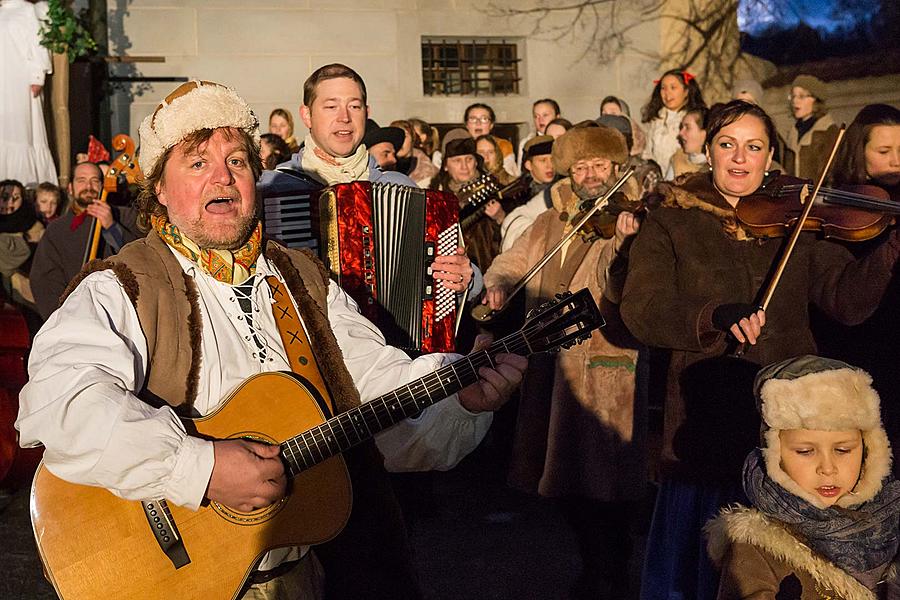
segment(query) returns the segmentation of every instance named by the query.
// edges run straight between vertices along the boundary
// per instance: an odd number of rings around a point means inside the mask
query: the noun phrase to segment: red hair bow
[[[684,81],[685,85],[689,84],[691,81],[695,79],[695,76],[686,70],[682,70],[681,74]],[[658,85],[662,79],[657,79],[653,81],[654,85]]]

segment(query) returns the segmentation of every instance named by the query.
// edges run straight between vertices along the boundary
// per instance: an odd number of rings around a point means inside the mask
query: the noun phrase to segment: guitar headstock
[[[495,194],[501,189],[499,183],[493,175],[487,174],[483,174],[476,180],[462,186],[457,194],[460,201],[469,203],[473,205],[479,205]]]
[[[543,304],[529,313],[521,332],[525,337],[532,352],[553,351],[569,347],[588,339],[594,330],[604,326],[605,322],[592,296],[586,287],[574,293],[568,292],[557,294],[557,299]]]

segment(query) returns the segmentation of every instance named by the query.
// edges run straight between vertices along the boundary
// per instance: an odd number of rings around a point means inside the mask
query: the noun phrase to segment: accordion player
[[[306,193],[264,197],[264,218],[266,233],[293,248],[304,247],[313,250],[323,261],[335,280],[358,304],[362,313],[381,330],[389,344],[414,352],[447,352],[455,349],[456,293],[436,283],[432,277],[431,264],[436,256],[453,254],[460,243],[458,223],[459,203],[452,194],[394,184],[385,184],[357,181]]]

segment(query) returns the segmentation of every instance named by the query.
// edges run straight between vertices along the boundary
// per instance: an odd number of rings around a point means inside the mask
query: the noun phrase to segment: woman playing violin
[[[531,493],[556,498],[579,541],[584,569],[572,598],[628,598],[629,518],[643,494],[646,481],[645,402],[641,387],[644,364],[638,360],[638,347],[606,311],[608,325],[582,344],[556,356],[539,356],[530,361],[523,384],[510,467],[510,483]],[[582,205],[603,196],[618,178],[619,166],[629,158],[623,134],[608,127],[572,128],[553,143],[552,158],[557,173],[564,177],[551,188],[552,208],[542,213],[509,250],[498,255],[485,275],[486,303],[497,309],[515,283],[571,230]],[[524,288],[529,308],[553,298],[556,293],[588,287],[596,299],[611,289],[606,268],[617,254],[625,251],[626,238],[638,229],[634,215],[622,211],[612,238],[574,236]],[[638,189],[631,179],[633,194]]]
[[[650,213],[632,247],[620,312],[626,325],[643,344],[672,349],[665,410],[662,483],[648,543],[642,598],[688,597],[700,600],[716,597],[717,577],[701,549],[701,526],[726,502],[741,500],[740,476],[743,459],[757,442],[758,428],[751,383],[759,366],[816,350],[810,329],[808,303],[812,302],[837,321],[859,323],[875,311],[887,287],[900,251],[900,239],[894,230],[865,258],[857,259],[841,244],[817,239],[815,232],[802,234],[766,312],[757,309],[761,293],[782,250],[784,238],[754,239],[737,223],[735,207],[762,184],[772,158],[776,136],[772,120],[760,107],[741,101],[733,101],[711,112],[708,124],[707,152],[712,173],[694,175],[678,185],[660,184],[661,206]],[[741,359],[727,357],[734,343],[744,344],[746,350]]]

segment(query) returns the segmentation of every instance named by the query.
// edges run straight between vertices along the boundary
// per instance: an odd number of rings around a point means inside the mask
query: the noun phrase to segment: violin
[[[105,203],[109,193],[116,193],[118,186],[118,178],[120,174],[125,174],[130,181],[139,181],[144,177],[136,160],[135,152],[136,146],[133,140],[127,134],[119,134],[113,140],[112,147],[121,153],[113,162],[104,177],[102,193],[98,202]],[[97,257],[102,227],[98,219],[94,219],[84,252],[83,265]]]
[[[900,203],[892,202],[887,191],[872,185],[855,185],[839,189],[821,187],[815,199],[809,215],[803,222],[803,230],[821,232],[824,237],[850,241],[865,241],[876,237],[895,222],[895,215],[900,215]],[[796,225],[812,193],[813,182],[807,180],[781,174],[776,170],[764,181],[762,186],[752,195],[741,198],[736,207],[737,219],[750,236],[760,238],[782,237],[788,235]]]
[[[647,209],[643,201],[631,201],[621,192],[616,192],[605,205],[591,215],[589,219],[579,228],[578,234],[586,243],[591,243],[599,239],[609,239],[614,237],[618,215],[626,211],[640,217],[646,214]],[[593,201],[588,201],[579,205],[580,211],[573,221],[579,222],[583,217],[593,206]]]

